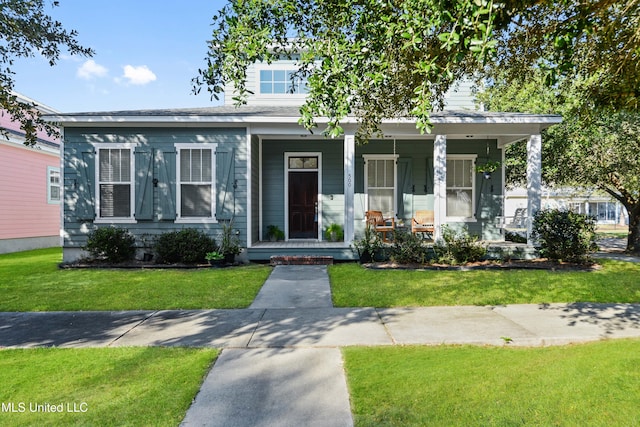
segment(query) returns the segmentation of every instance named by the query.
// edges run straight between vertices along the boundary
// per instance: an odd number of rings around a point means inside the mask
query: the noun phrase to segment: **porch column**
[[[446,135],[436,135],[434,142],[434,169],[433,173],[434,179],[434,240],[438,240],[441,236],[441,227],[446,221]]]
[[[541,150],[541,134],[534,134],[529,137],[527,144],[527,231],[527,243],[531,245],[535,244],[531,237],[533,225],[533,217],[541,208],[541,171],[542,167]]]
[[[344,243],[352,243],[354,239],[354,188],[355,166],[355,135],[345,133],[344,140]]]

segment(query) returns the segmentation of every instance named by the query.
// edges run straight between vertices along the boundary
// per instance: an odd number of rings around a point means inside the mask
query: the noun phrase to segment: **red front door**
[[[316,171],[310,172],[292,172],[289,172],[289,192],[288,196],[289,204],[289,238],[295,239],[302,238],[317,239],[318,235],[317,219],[318,185],[318,174]]]

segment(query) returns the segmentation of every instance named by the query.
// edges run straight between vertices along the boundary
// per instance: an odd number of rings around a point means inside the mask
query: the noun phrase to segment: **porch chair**
[[[411,230],[413,234],[420,233],[425,233],[429,235],[433,238],[434,228],[434,210],[417,210],[415,215],[412,219],[412,223]]]
[[[374,231],[382,234],[383,241],[388,242],[387,233],[392,232],[395,228],[395,218],[384,218],[384,217],[381,211],[366,211],[365,216],[367,225],[373,227]]]

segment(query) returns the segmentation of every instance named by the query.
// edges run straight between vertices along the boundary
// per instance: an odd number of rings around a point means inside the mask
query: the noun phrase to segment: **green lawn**
[[[0,425],[23,426],[64,426],[69,425],[98,426],[175,426],[179,425],[197,392],[205,375],[218,352],[211,349],[160,348],[105,348],[99,349],[54,349],[0,350],[0,400],[3,406],[0,412]],[[62,409],[62,412],[51,412],[49,408]],[[50,411],[44,413],[39,406]]]
[[[640,340],[619,340],[571,346],[541,348],[475,347],[405,347],[349,348],[343,350],[353,412],[356,426],[510,426],[521,425],[544,426],[640,426]]]
[[[40,311],[174,309],[243,308],[251,304],[271,270],[270,266],[254,265],[222,269],[212,269],[208,268],[183,270],[177,269],[59,269],[57,265],[61,262],[62,253],[59,247],[11,254],[0,255],[0,311]]]
[[[380,307],[417,306],[491,305],[527,303],[582,302],[640,303],[640,264],[605,260],[598,260],[602,265],[602,270],[587,272],[514,270],[500,271],[493,270],[475,271],[444,271],[376,270],[366,269],[356,264],[337,264],[329,267],[334,305],[342,307],[356,307],[361,306]]]

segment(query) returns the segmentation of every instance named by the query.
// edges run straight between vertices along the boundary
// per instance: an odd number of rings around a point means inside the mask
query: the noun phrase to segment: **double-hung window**
[[[292,69],[263,69],[259,71],[259,77],[260,81],[259,86],[260,90],[260,94],[266,95],[277,94],[275,95],[294,94],[305,94],[308,92],[306,82],[307,80],[295,75],[296,70]]]
[[[397,185],[396,181],[397,171],[397,156],[391,155],[364,155],[365,165],[365,175],[364,179],[365,185],[365,192],[367,199],[367,204],[366,209],[380,211],[386,216],[394,216],[396,212],[396,201]]]
[[[54,167],[47,167],[47,202],[51,204],[56,204],[60,203],[61,199],[60,171],[60,168]]]
[[[207,220],[213,220],[215,211],[215,144],[175,144],[178,151],[177,173],[178,221]]]
[[[97,180],[97,207],[98,219],[110,219],[133,220],[134,180],[134,159],[132,147],[128,144],[96,144],[97,154],[97,166],[96,170]]]
[[[476,155],[448,155],[446,169],[446,214],[449,219],[468,220],[473,217],[475,205],[475,190],[474,167]]]

